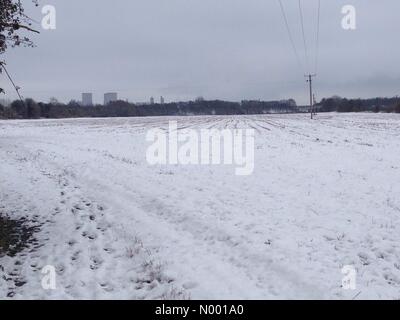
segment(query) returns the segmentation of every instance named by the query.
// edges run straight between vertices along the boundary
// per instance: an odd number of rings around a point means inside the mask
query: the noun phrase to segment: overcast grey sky
[[[54,96],[62,101],[79,100],[81,92],[93,92],[95,102],[102,102],[104,92],[117,91],[120,97],[134,101],[148,101],[151,95],[158,99],[162,94],[167,101],[191,99],[201,95],[208,99],[223,99],[237,101],[244,99],[262,99],[267,100],[294,98],[300,103],[307,102],[307,89],[303,74],[292,50],[281,14],[278,0],[67,0],[40,0],[40,6],[48,4],[54,5],[57,11],[57,29],[53,31],[41,30],[41,34],[33,37],[37,47],[11,49],[1,58],[7,61],[9,70],[22,90],[23,96],[45,101]],[[319,60],[318,76],[315,82],[317,99],[326,96],[338,95],[352,97],[394,96],[400,93],[400,44],[398,40],[400,28],[400,0],[322,0]],[[303,0],[306,38],[309,50],[310,61],[314,61],[315,49],[317,0]],[[294,39],[301,58],[305,61],[297,0],[283,0]],[[342,5],[353,4],[357,10],[357,30],[347,31],[341,28]],[[2,74],[0,83],[7,91],[7,98],[16,98],[10,86]],[[28,13],[38,21],[42,18],[40,8],[29,8]]]

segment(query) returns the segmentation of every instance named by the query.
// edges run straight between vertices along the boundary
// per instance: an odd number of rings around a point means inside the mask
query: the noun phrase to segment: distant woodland
[[[16,100],[6,106],[0,103],[0,118],[5,119],[24,119],[57,118],[102,117],[132,117],[155,116],[174,116],[197,115],[237,115],[250,114],[287,113],[307,112],[309,108],[305,107],[297,106],[295,100],[273,101],[253,101],[231,102],[218,100],[208,101],[201,99],[195,101],[140,105],[121,101],[114,101],[107,105],[81,106],[78,102],[72,101],[67,104],[60,103],[53,99],[48,103],[36,102],[32,99],[27,99],[23,101]],[[400,113],[400,98],[349,99],[338,97],[333,97],[321,100],[316,106],[317,112],[395,112]]]

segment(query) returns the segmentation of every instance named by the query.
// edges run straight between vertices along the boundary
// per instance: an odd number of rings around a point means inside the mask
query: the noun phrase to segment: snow
[[[314,122],[304,115],[169,117],[48,120],[26,121],[0,121],[0,211],[12,217],[27,217],[34,223],[41,225],[41,231],[36,234],[38,245],[23,251],[15,257],[0,257],[0,298],[27,299],[315,299],[400,299],[400,161],[400,116],[391,114],[320,114]],[[207,128],[224,129],[251,128],[255,129],[255,167],[252,176],[235,176],[233,167],[228,165],[184,165],[151,166],[146,161],[146,132],[152,128],[167,128],[170,120],[177,120],[180,128],[202,129]],[[55,290],[43,290],[41,283],[43,277],[42,268],[47,265],[55,266],[57,274]],[[342,288],[342,268],[347,265],[354,266],[357,272],[355,291]],[[27,283],[17,287],[18,281]]]

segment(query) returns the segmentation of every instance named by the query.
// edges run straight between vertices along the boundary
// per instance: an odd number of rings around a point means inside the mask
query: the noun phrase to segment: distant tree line
[[[118,101],[112,102],[108,105],[82,106],[77,101],[72,101],[67,104],[60,103],[53,99],[48,103],[38,103],[31,99],[27,99],[23,101],[17,100],[13,101],[9,107],[5,107],[0,104],[0,118],[5,119],[24,119],[57,118],[102,117],[128,117],[161,116],[202,115],[235,115],[277,113],[285,113],[304,112],[308,108],[301,107],[297,107],[295,100],[273,101],[253,101],[231,102],[218,100],[208,101],[201,99],[194,101],[168,103],[164,104],[140,105],[129,103],[125,101]],[[351,99],[336,97],[323,99],[317,104],[318,112],[363,112],[367,111],[372,112],[395,112],[400,113],[400,103],[398,98]]]
[[[348,99],[339,97],[323,98],[319,104],[318,102],[318,110],[321,112],[330,112],[334,111],[339,112],[385,112],[391,113],[393,112],[400,113],[400,98],[395,97],[393,98],[383,98],[361,99]]]
[[[64,118],[95,117],[130,117],[153,116],[169,116],[192,115],[225,115],[258,114],[276,112],[285,113],[294,112],[296,108],[294,100],[265,102],[263,101],[244,101],[240,103],[216,100],[210,101],[199,99],[195,101],[166,103],[162,104],[140,105],[129,103],[125,101],[116,101],[112,102],[107,105],[81,106],[77,101],[72,101],[67,104],[60,103],[53,99],[48,103],[37,103],[31,99],[27,99],[24,101],[16,100],[11,103],[10,107],[5,107],[0,105],[0,118],[11,119]]]

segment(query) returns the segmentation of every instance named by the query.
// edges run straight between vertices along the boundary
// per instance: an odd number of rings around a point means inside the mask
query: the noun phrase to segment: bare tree
[[[24,9],[21,0],[0,0],[0,55],[6,51],[8,47],[27,46],[33,46],[33,42],[27,36],[21,35],[21,31],[25,30],[31,32],[40,33],[31,27],[31,19],[24,13]],[[0,74],[4,66],[4,61],[0,61]],[[37,6],[38,6],[38,0],[30,0]],[[4,89],[0,88],[0,93],[4,93]]]

